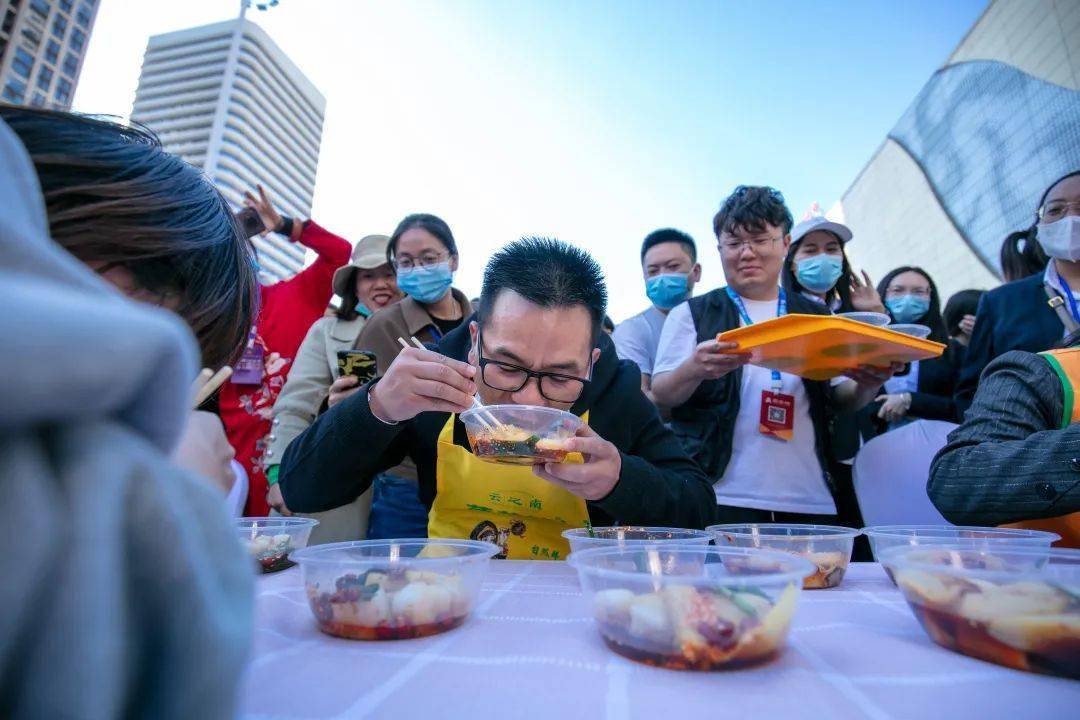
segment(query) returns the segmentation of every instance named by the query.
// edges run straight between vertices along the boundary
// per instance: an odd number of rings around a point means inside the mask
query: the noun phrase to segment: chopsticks
[[[478,421],[490,432],[494,431],[498,427],[502,425],[497,419],[484,409],[484,406],[477,393],[473,397],[473,408],[477,410],[476,416]],[[422,350],[426,350],[423,344],[415,337],[411,335],[410,339],[414,346]],[[403,348],[408,349],[409,345],[402,337],[398,337],[398,342]]]
[[[231,377],[233,370],[230,366],[224,366],[214,374],[209,368],[204,368],[199,374],[193,384],[194,397],[193,408],[196,409],[211,396],[214,392],[218,390],[223,383]]]

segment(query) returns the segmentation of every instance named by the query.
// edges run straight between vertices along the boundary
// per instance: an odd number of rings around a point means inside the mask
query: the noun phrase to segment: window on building
[[[34,57],[29,53],[20,47],[16,47],[14,56],[11,67],[13,72],[28,80],[34,64]]]
[[[14,9],[8,9],[5,14],[3,19],[0,23],[0,29],[3,33],[10,34],[14,26],[16,17]]]
[[[43,18],[47,18],[49,14],[50,8],[49,3],[45,0],[30,0],[30,5],[31,9]]]
[[[70,52],[68,52],[65,57],[62,69],[65,74],[72,78],[75,78],[78,68],[78,59],[76,55]]]
[[[53,77],[53,71],[47,67],[43,66],[38,70],[37,83],[37,87],[47,92],[50,88]]]
[[[26,88],[26,84],[14,78],[10,78],[4,88],[2,94],[3,99],[12,103],[21,103],[25,95]]]
[[[46,103],[46,96],[39,92],[35,92],[34,96],[30,104],[34,107],[45,107]]]
[[[41,34],[32,27],[28,25],[24,25],[21,30],[22,35],[35,50],[40,45],[41,39]]]
[[[72,8],[73,4],[73,0],[59,0],[60,9],[66,12],[70,12]]]
[[[60,44],[53,40],[50,39],[46,47],[45,56],[46,60],[54,65],[57,63],[60,49]]]
[[[83,28],[88,30],[89,28],[92,17],[92,5],[86,2],[82,2],[78,10],[76,16],[76,23]]]
[[[73,49],[77,51],[81,51],[85,44],[85,34],[77,28],[72,28],[70,39],[70,44]]]
[[[72,83],[61,76],[57,82],[54,97],[57,103],[66,104],[70,101],[71,97]]]
[[[63,40],[67,27],[67,19],[63,16],[58,14],[58,15],[54,17],[52,25],[52,33],[58,40]]]

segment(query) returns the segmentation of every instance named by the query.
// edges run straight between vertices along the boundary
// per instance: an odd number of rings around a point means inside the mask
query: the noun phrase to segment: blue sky
[[[738,183],[771,183],[784,192],[798,220],[815,199],[826,209],[838,200],[933,71],[942,64],[986,5],[986,0],[793,2],[604,2],[461,0],[379,3],[344,0],[284,0],[272,12],[251,14],[326,95],[329,103],[313,214],[321,223],[353,240],[372,232],[389,233],[404,213],[432,211],[448,220],[463,249],[458,284],[471,294],[478,291],[483,262],[492,251],[520,234],[550,233],[591,249],[603,263],[612,291],[612,316],[620,320],[646,305],[636,254],[641,238],[654,227],[673,226],[689,231],[701,245],[706,288],[723,284],[711,233],[711,218],[723,197]],[[149,35],[229,18],[238,4],[220,0],[104,0],[76,98],[76,110],[129,114],[146,40]]]

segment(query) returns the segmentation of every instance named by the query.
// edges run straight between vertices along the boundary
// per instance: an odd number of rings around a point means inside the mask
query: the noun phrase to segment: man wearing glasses
[[[898,369],[855,368],[833,383],[808,381],[789,374],[748,365],[749,355],[738,352],[736,344],[716,341],[718,333],[792,313],[821,314],[827,311],[798,294],[787,295],[780,285],[781,269],[791,241],[792,216],[779,192],[769,187],[740,186],[725,200],[713,221],[727,285],[677,306],[669,314],[662,332],[652,379],[653,396],[658,405],[671,412],[673,430],[713,482],[717,505],[727,506],[722,514],[733,522],[827,522],[837,515],[836,489],[827,471],[830,413],[857,409],[872,401],[886,379]]]
[[[706,476],[688,457],[640,389],[640,373],[633,363],[618,360],[611,342],[601,329],[608,297],[600,268],[586,252],[554,240],[533,238],[515,242],[491,257],[485,272],[479,312],[469,323],[444,337],[435,350],[412,348],[401,352],[380,380],[329,410],[288,448],[282,464],[282,487],[287,505],[296,512],[316,511],[348,502],[368,487],[372,476],[410,456],[417,464],[421,500],[429,507],[428,535],[439,537],[499,537],[510,558],[563,559],[568,549],[560,533],[567,528],[617,524],[703,527],[715,519],[715,501]],[[457,414],[472,407],[474,394],[486,404],[540,405],[568,411],[582,417],[587,424],[565,447],[580,456],[580,462],[520,467],[480,462],[472,453]]]

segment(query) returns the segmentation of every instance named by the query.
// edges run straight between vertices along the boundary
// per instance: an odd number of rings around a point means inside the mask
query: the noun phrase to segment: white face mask
[[[1037,225],[1036,237],[1040,245],[1047,254],[1053,258],[1075,262],[1080,261],[1080,216],[1070,215],[1049,224],[1041,224]]]

